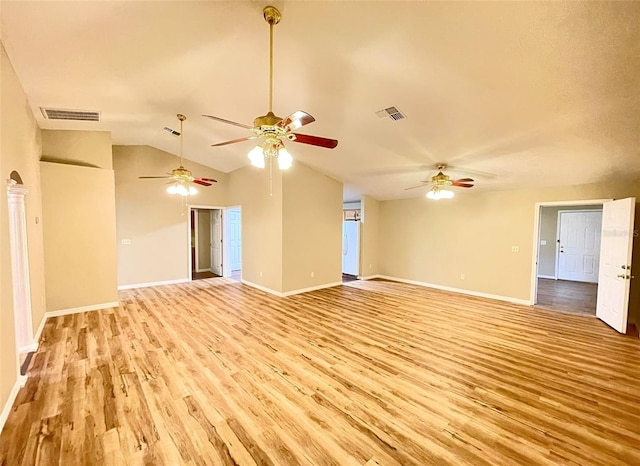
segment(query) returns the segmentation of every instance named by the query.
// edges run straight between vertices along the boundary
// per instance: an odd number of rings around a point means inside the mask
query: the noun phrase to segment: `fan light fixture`
[[[185,176],[181,179],[177,179],[169,185],[166,191],[172,195],[188,196],[197,194],[197,189],[191,185],[191,180],[193,179],[190,175],[185,173]],[[183,123],[186,119],[186,116],[182,114],[178,114],[177,117],[180,122],[180,169],[183,165]]]
[[[446,188],[442,188],[436,185],[431,190],[427,192],[426,197],[433,200],[450,199],[454,197],[454,192]]]

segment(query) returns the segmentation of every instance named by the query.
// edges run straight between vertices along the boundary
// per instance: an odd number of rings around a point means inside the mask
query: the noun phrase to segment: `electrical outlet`
[[[461,280],[464,280],[465,278],[465,274],[461,274],[460,277]]]
[[[311,272],[311,278],[314,278],[315,276],[315,272]]]
[[[120,243],[123,245],[129,245],[131,244],[131,240],[129,239],[121,239]]]
[[[369,269],[372,269],[372,265],[370,262],[369,267]]]
[[[518,253],[519,251],[519,246],[512,246],[511,249],[512,253]]]
[[[262,279],[263,275],[263,272],[261,271],[260,270],[259,275]]]

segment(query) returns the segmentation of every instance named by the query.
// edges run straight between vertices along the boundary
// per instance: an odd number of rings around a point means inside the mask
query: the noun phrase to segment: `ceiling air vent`
[[[376,112],[376,115],[380,118],[385,118],[389,117],[393,120],[399,120],[404,119],[407,117],[399,111],[397,107],[393,106]]]
[[[100,121],[100,112],[93,111],[79,110],[60,109],[44,108],[40,108],[44,118],[52,120],[88,121]]]

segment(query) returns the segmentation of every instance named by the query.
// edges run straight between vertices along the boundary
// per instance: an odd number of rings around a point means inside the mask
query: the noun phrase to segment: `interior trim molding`
[[[337,282],[333,282],[315,286],[283,292],[279,292],[263,286],[243,279],[241,282],[242,283],[252,287],[276,296],[281,297],[286,297],[294,295],[318,290],[342,285],[342,281]]]
[[[18,394],[20,389],[25,385],[27,380],[27,376],[19,375],[16,380],[16,381],[9,394],[9,396],[3,407],[2,411],[0,414],[0,433],[1,433],[7,420],[16,398]]]
[[[358,277],[358,280],[369,280],[379,278],[380,278],[383,276],[376,274],[373,275],[365,276]]]
[[[315,286],[306,288],[288,291],[280,294],[285,297],[318,290],[342,285],[342,281],[337,282],[333,282]]]
[[[187,278],[182,278],[184,279],[179,279],[162,281],[142,283],[125,285],[121,285],[116,288],[119,290],[124,290],[140,288],[157,286],[168,285],[183,283],[191,281]]]
[[[283,297],[283,294],[279,292],[263,286],[246,280],[242,278],[241,283],[252,287],[265,292],[276,296]]]
[[[558,279],[554,276],[546,275],[539,274],[538,276],[537,274],[537,278],[550,279],[556,280]]]
[[[379,278],[416,285],[447,291],[484,298],[493,299],[527,306],[532,305],[530,300],[492,294],[457,288],[435,284],[424,282],[383,275],[380,275],[376,278]]]
[[[113,301],[115,302],[110,302],[92,305],[73,308],[64,309],[53,311],[48,311],[44,314],[46,319],[53,317],[63,316],[78,313],[111,308],[118,307],[120,303],[117,301]]]

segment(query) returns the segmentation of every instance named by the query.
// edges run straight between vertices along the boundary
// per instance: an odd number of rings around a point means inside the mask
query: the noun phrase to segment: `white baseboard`
[[[284,297],[309,292],[318,290],[342,285],[342,281],[334,282],[315,286],[306,288],[289,291],[280,294]]]
[[[282,293],[252,282],[242,279],[241,282],[242,283],[257,289],[265,292],[271,294],[281,297],[283,297]]]
[[[260,290],[279,297],[285,297],[308,292],[331,287],[338,286],[342,285],[342,282],[334,282],[315,286],[301,289],[293,290],[285,292],[279,292],[263,286],[254,283],[243,279],[241,282],[242,283]]]
[[[170,280],[165,281],[151,282],[134,284],[126,285],[122,285],[118,286],[117,290],[124,290],[148,287],[177,284],[191,281],[187,278],[182,279]]]
[[[206,272],[211,272],[211,269],[209,268],[204,268],[196,270],[197,273]]]
[[[45,318],[55,317],[67,315],[84,312],[105,309],[111,308],[119,306],[119,301],[114,301],[116,302],[111,302],[79,307],[52,311],[47,311],[45,314]]]
[[[529,300],[498,295],[451,287],[419,281],[381,275],[377,277],[379,278],[421,286],[468,295],[485,298],[509,302],[516,304],[527,305],[532,305],[532,302]]]
[[[0,433],[1,433],[12,408],[16,397],[19,391],[25,384],[28,377],[20,375],[17,379],[9,394],[9,396],[4,405],[1,413],[0,414]]]
[[[550,279],[557,280],[557,277],[553,276],[545,275],[538,274],[540,275],[537,275],[537,278]]]
[[[380,275],[376,274],[374,275],[358,277],[359,280],[369,280],[383,277]]]
[[[47,318],[46,313],[45,311],[45,315],[42,318],[33,338],[34,340],[34,344],[38,346],[36,346],[36,351],[39,346],[39,344],[40,338],[45,325]]]
[[[36,352],[39,346],[39,342],[35,341],[30,344],[31,345],[23,346],[18,348],[18,353],[20,354],[24,354],[32,352]]]

